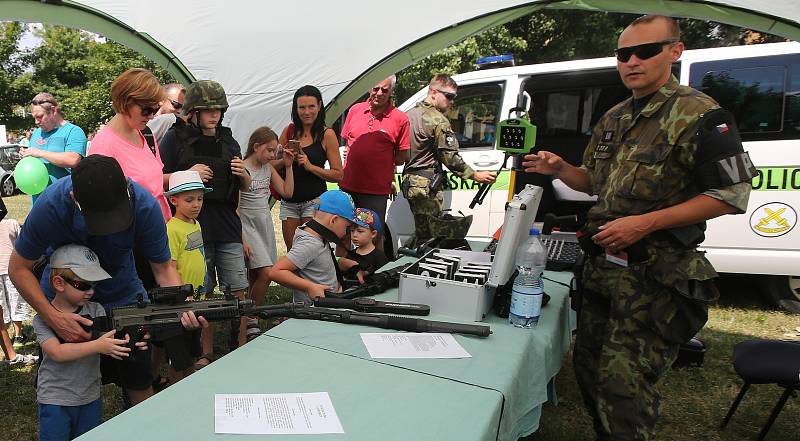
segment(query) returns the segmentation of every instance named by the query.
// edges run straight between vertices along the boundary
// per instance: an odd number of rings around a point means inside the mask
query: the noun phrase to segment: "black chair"
[[[734,368],[739,376],[744,380],[744,384],[723,421],[720,428],[725,428],[751,384],[776,384],[786,389],[772,410],[768,420],[757,437],[758,441],[763,440],[788,399],[800,388],[800,342],[771,340],[748,340],[735,345],[733,359]]]

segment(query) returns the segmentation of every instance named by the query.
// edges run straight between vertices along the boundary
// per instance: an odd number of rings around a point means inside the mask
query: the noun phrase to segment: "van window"
[[[500,117],[504,86],[503,82],[459,86],[457,90],[458,95],[453,107],[447,112],[447,116],[450,120],[452,128],[458,139],[460,148],[491,148],[494,144],[496,125]]]
[[[800,138],[800,54],[695,63],[691,66],[690,85],[706,93],[719,102],[722,107],[732,112],[744,141],[752,141]]]

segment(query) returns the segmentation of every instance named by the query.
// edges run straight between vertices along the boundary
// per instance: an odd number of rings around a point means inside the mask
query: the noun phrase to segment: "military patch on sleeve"
[[[445,137],[445,143],[446,143],[448,147],[453,147],[455,142],[455,139],[453,135],[451,134],[447,134]]]
[[[613,140],[614,138],[614,131],[612,130],[608,130],[603,132],[602,139],[603,142],[609,142]]]
[[[738,154],[717,160],[716,165],[721,184],[725,186],[733,185],[738,183],[751,181],[757,171],[751,161],[748,152]]]
[[[614,151],[613,145],[605,144],[598,144],[594,150],[593,157],[596,159],[606,159],[611,157]]]

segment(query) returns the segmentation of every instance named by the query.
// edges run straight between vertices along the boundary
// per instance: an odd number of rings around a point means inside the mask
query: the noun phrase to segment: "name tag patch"
[[[595,148],[594,152],[593,157],[597,159],[606,159],[612,156],[614,150],[614,146],[607,144],[598,144]]]

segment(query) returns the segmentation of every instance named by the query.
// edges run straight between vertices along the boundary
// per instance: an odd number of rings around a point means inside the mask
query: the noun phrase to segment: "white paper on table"
[[[344,433],[343,429],[327,392],[311,393],[253,394],[215,394],[215,433],[244,434],[311,434]]]
[[[468,358],[472,356],[448,333],[360,333],[361,338],[369,353],[372,358]]]

